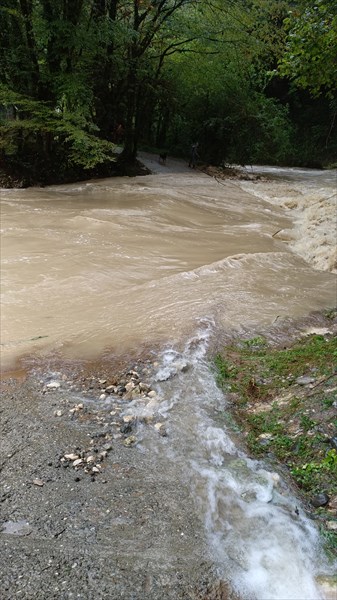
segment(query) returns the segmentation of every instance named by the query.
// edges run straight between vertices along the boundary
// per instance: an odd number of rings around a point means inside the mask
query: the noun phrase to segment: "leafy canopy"
[[[290,11],[285,23],[287,34],[285,51],[279,65],[279,71],[282,76],[288,76],[301,87],[309,89],[316,95],[321,95],[325,90],[331,98],[337,90],[337,4],[336,0],[318,0],[314,1],[295,3],[295,7]]]

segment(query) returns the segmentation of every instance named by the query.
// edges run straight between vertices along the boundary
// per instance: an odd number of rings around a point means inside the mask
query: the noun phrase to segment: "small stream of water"
[[[280,476],[266,467],[262,462],[249,459],[232,441],[223,422],[218,417],[226,411],[226,400],[217,387],[205,359],[208,341],[213,329],[209,323],[204,323],[182,352],[169,348],[160,355],[157,377],[158,405],[156,409],[161,415],[169,434],[163,441],[158,440],[158,448],[154,450],[152,438],[151,450],[175,463],[177,468],[190,483],[192,493],[204,518],[205,528],[214,561],[218,568],[220,577],[229,580],[240,597],[251,600],[318,600],[324,598],[324,594],[316,582],[316,576],[329,573],[329,567],[318,556],[322,557],[317,529],[307,517],[299,502],[293,496]],[[142,402],[133,401],[126,413],[144,416]],[[145,437],[142,446],[148,445]]]

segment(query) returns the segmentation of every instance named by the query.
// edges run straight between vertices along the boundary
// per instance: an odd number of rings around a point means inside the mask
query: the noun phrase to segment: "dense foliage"
[[[315,3],[266,0],[2,0],[0,8],[1,54],[0,59],[0,169],[23,174],[29,181],[53,181],[99,168],[110,172],[116,159],[116,145],[124,148],[119,160],[134,161],[139,146],[162,149],[185,156],[192,141],[199,140],[202,160],[218,164],[225,162],[255,162],[303,164],[321,164],[331,162],[337,151],[335,118],[337,113],[336,76],[337,3],[319,0]]]

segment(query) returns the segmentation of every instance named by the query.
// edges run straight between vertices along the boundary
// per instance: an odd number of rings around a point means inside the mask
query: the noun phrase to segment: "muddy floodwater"
[[[316,309],[334,306],[336,299],[336,248],[336,171],[324,172],[267,169],[263,174],[270,179],[261,182],[219,181],[200,172],[187,169],[184,163],[168,159],[167,167],[159,166],[153,158],[145,157],[145,162],[155,173],[145,177],[108,179],[42,189],[6,190],[1,192],[1,224],[2,300],[1,323],[2,363],[5,368],[21,353],[56,351],[71,357],[93,357],[106,348],[120,352],[137,343],[177,341],[194,328],[199,318],[210,318],[224,328],[270,323],[285,316],[300,316]]]
[[[159,165],[155,157],[144,154],[140,157],[153,174],[141,177],[105,179],[44,188],[1,190],[1,246],[2,284],[1,339],[2,369],[5,373],[23,366],[30,374],[24,383],[5,379],[3,410],[3,473],[1,543],[4,550],[1,595],[5,600],[15,598],[106,600],[329,600],[335,597],[334,566],[325,559],[317,527],[279,472],[246,455],[239,440],[234,440],[226,426],[227,399],[218,388],[209,362],[210,348],[224,337],[286,325],[306,334],[305,320],[311,313],[335,307],[337,298],[336,232],[337,172],[251,167],[242,170],[247,179],[217,179],[169,157],[166,165]],[[131,367],[120,385],[108,368],[118,356],[128,356],[144,347],[143,359]],[[88,364],[96,366],[89,378]]]

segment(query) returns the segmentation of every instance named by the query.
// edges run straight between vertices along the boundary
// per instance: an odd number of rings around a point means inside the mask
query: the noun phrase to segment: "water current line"
[[[269,470],[261,461],[251,460],[235,446],[224,426],[216,424],[216,415],[226,410],[226,400],[217,386],[206,359],[207,346],[212,332],[212,322],[204,322],[196,334],[187,344],[184,351],[180,353],[171,347],[163,352],[157,374],[157,386],[160,403],[159,412],[170,428],[171,459],[180,464],[184,477],[188,478],[199,510],[202,514],[213,559],[219,570],[219,576],[231,581],[233,587],[242,598],[253,600],[320,600],[324,598],[314,579],[319,573],[328,572],[328,567],[318,559],[320,542],[317,529],[306,516],[298,500],[294,498],[278,474]]]

